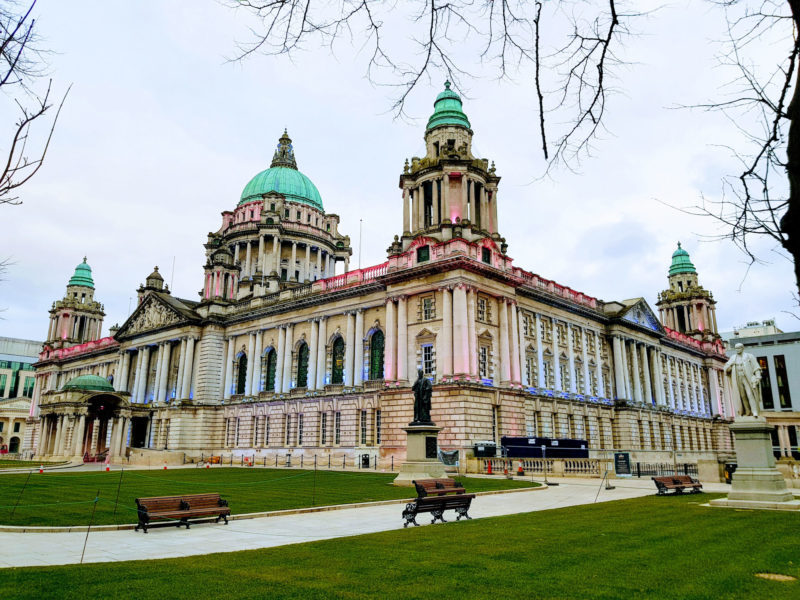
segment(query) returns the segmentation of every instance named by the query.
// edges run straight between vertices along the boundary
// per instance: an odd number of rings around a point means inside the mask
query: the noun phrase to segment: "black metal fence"
[[[636,462],[632,475],[639,477],[645,477],[679,475],[685,475],[698,476],[698,468],[697,464],[685,463],[644,463]]]

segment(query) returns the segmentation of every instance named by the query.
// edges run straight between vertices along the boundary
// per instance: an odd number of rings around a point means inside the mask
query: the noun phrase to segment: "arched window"
[[[247,358],[246,354],[242,353],[239,358],[238,363],[237,375],[236,382],[236,394],[244,394],[246,388],[247,366]]]
[[[332,353],[331,376],[331,384],[339,384],[343,383],[344,361],[344,342],[342,337],[337,337],[333,344]]]
[[[308,384],[308,373],[309,351],[308,345],[304,342],[298,347],[297,354],[297,380],[296,387],[305,388]]]
[[[274,390],[277,362],[277,353],[272,347],[262,356],[262,391]]]
[[[372,334],[370,341],[369,370],[369,380],[375,380],[383,379],[384,357],[384,335],[382,331],[378,330]]]

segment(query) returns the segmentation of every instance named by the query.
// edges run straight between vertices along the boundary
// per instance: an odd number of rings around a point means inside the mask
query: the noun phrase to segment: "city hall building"
[[[419,369],[433,382],[432,419],[440,426],[439,445],[469,459],[475,442],[516,435],[587,439],[592,450],[624,449],[713,459],[731,449],[727,425],[733,413],[723,368],[726,358],[717,331],[714,297],[702,287],[688,253],[678,246],[669,269],[667,289],[660,293],[656,312],[642,298],[605,302],[515,266],[498,220],[500,178],[490,160],[472,155],[473,129],[449,83],[436,99],[425,133],[426,156],[407,159],[399,178],[400,199],[387,202],[387,212],[396,213],[398,234],[389,243],[386,263],[350,271],[351,239],[340,231],[339,216],[325,210],[319,190],[298,168],[292,141],[284,132],[269,167],[249,181],[233,209],[223,211],[220,227],[205,240],[206,260],[199,298],[176,298],[156,269],[138,289],[138,306],[123,324],[102,339],[103,307],[95,298],[94,280],[86,260],[78,265],[62,299],[52,304],[46,341],[36,367],[36,385],[24,446],[42,457],[161,459],[230,453],[270,459],[288,454],[352,460],[367,454],[384,467],[405,457],[406,427],[414,414],[411,387]]]

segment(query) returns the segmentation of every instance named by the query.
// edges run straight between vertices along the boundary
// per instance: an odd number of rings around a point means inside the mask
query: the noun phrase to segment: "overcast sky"
[[[234,209],[248,180],[269,165],[278,137],[286,127],[293,140],[299,168],[318,186],[326,211],[341,215],[340,231],[350,235],[354,251],[351,267],[358,267],[359,220],[363,218],[362,267],[385,261],[388,243],[403,229],[398,178],[406,158],[424,154],[423,130],[445,76],[411,96],[407,111],[413,120],[394,120],[389,112],[392,93],[366,81],[364,56],[344,45],[333,55],[312,47],[292,60],[256,57],[238,65],[226,61],[254,21],[214,1],[91,2],[39,0],[39,30],[54,54],[49,68],[58,91],[73,83],[44,168],[23,190],[21,207],[0,207],[0,256],[13,260],[0,286],[0,335],[41,340],[46,334],[50,304],[64,295],[66,283],[85,254],[93,270],[97,299],[105,305],[104,336],[112,324],[124,322],[135,303],[136,289],[157,264],[176,296],[198,299],[207,232],[219,229],[221,211]],[[555,171],[549,180],[538,180],[544,165],[538,138],[534,93],[527,75],[502,83],[487,76],[467,82],[464,109],[473,125],[475,154],[495,161],[500,176],[499,225],[516,265],[606,301],[643,296],[654,309],[658,292],[666,288],[671,255],[680,240],[697,268],[701,284],[714,293],[721,330],[772,317],[787,331],[799,329],[792,315],[792,265],[767,242],[758,246],[767,263],[747,268],[747,260],[730,242],[703,242],[703,236],[717,232],[715,223],[670,209],[719,197],[722,177],[737,167],[721,144],[737,143],[724,117],[669,107],[710,100],[725,79],[715,62],[713,40],[719,37],[724,21],[718,9],[703,2],[677,2],[639,24],[640,36],[628,41],[623,54],[632,64],[619,74],[618,93],[608,102],[609,130],[579,172]],[[2,100],[0,150],[7,148],[7,123],[14,117],[6,98]]]

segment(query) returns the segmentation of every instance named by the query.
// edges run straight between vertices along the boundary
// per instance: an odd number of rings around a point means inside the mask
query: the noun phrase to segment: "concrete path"
[[[250,519],[232,520],[228,526],[213,523],[192,525],[190,529],[169,527],[151,529],[147,534],[130,530],[90,532],[83,562],[89,563],[188,556],[216,552],[227,552],[263,548],[365,534],[402,528],[402,503]],[[597,479],[558,479],[560,486],[537,490],[478,496],[474,501],[470,513],[473,518],[506,515],[592,503],[616,500],[654,494],[655,490],[650,480],[613,480],[614,490],[605,490]],[[18,533],[0,532],[0,546],[9,550],[0,555],[0,567],[41,566],[79,563],[86,536],[85,532]],[[720,484],[708,484],[705,491],[725,491],[727,486]],[[417,519],[423,527],[431,522],[427,514]],[[445,518],[455,520],[454,511],[447,511]]]

